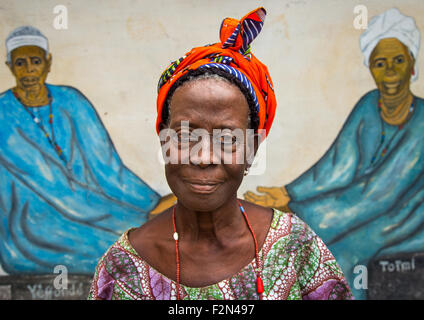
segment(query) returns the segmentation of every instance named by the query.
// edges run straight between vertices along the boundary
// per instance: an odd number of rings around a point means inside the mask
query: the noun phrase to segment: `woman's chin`
[[[191,192],[187,193],[183,196],[178,197],[178,202],[182,205],[187,209],[191,211],[202,212],[211,212],[216,210],[221,207],[226,203],[227,199],[225,198],[217,192],[209,193],[197,193]]]

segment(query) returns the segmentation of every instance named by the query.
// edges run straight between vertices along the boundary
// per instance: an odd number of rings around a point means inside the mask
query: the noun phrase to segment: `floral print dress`
[[[284,213],[274,209],[272,222],[263,246],[259,252],[261,273],[265,290],[262,296],[264,300],[321,299],[352,299],[353,297],[345,278],[335,259],[323,242],[305,223],[292,213]],[[141,258],[128,241],[129,229],[108,250],[98,263],[88,298],[93,299],[168,300],[176,300],[176,282],[163,275]],[[255,258],[248,265],[229,278],[208,286],[199,288],[188,287],[180,284],[180,299],[195,300],[252,300],[259,299],[256,289]]]

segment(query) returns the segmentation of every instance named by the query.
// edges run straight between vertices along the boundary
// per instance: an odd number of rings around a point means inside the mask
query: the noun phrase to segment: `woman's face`
[[[245,139],[248,126],[248,118],[249,110],[247,100],[238,87],[228,82],[217,79],[202,79],[185,83],[175,91],[170,104],[170,114],[169,129],[176,134],[174,138],[169,140],[169,153],[177,154],[178,160],[165,164],[165,173],[169,186],[178,199],[186,208],[197,211],[208,211],[215,210],[223,205],[230,199],[236,197],[237,190],[242,181],[246,164],[245,149],[246,141],[242,137],[239,141],[234,134],[235,131],[242,132]]]

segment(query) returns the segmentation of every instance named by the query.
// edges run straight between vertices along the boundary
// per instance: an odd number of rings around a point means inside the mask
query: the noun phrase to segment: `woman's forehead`
[[[203,79],[198,81],[194,80],[184,84],[174,92],[170,105],[170,117],[171,123],[183,121],[190,121],[195,125],[201,127],[203,123],[209,125],[213,124],[216,127],[226,126],[230,125],[239,127],[243,127],[247,121],[249,110],[247,101],[244,95],[237,86],[230,83],[213,79]]]
[[[188,127],[189,128],[203,128],[211,132],[214,129],[232,129],[230,130],[239,129],[247,129],[248,126],[247,119],[237,118],[232,118],[228,117],[226,118],[217,116],[213,116],[205,117],[201,115],[199,116],[193,115],[187,116],[179,115],[171,119],[170,126],[172,128]]]

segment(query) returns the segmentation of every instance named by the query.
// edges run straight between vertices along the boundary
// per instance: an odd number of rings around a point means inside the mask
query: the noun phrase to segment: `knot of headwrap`
[[[217,68],[229,73],[236,77],[248,90],[254,101],[259,120],[259,124],[258,129],[265,129],[267,135],[272,124],[274,118],[276,106],[276,100],[271,78],[266,66],[259,61],[251,52],[250,48],[250,44],[261,31],[266,16],[266,12],[264,8],[259,8],[244,16],[240,21],[232,18],[227,18],[223,20],[220,30],[220,42],[214,44],[201,47],[196,47],[179,59],[173,62],[162,74],[158,82],[157,114],[156,129],[159,134],[159,127],[162,122],[162,110],[170,89],[175,82],[189,70],[194,70],[204,68]]]

